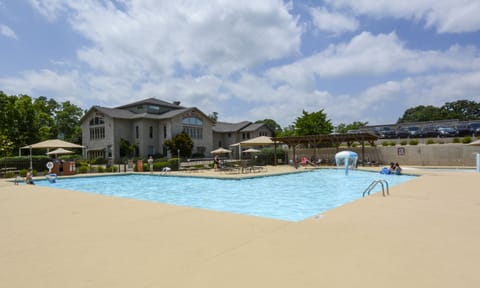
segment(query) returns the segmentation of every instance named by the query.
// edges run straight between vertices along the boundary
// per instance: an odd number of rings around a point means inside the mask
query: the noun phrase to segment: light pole
[[[177,150],[178,162],[178,168],[176,169],[180,170],[180,149]]]
[[[30,144],[29,148],[30,156],[30,169],[32,169],[32,147]]]

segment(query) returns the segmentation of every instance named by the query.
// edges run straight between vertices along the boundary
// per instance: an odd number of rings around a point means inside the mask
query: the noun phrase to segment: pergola
[[[277,143],[279,142],[287,145],[293,148],[293,158],[296,159],[296,146],[301,145],[308,147],[308,146],[315,147],[335,147],[338,152],[339,145],[346,142],[349,147],[355,142],[359,142],[362,148],[362,159],[365,159],[365,141],[372,146],[374,146],[374,142],[378,139],[378,136],[370,133],[356,133],[354,134],[324,134],[318,135],[296,136],[276,137],[272,137],[272,139],[275,143],[275,150],[276,152]],[[277,161],[275,152],[275,154],[275,164]]]

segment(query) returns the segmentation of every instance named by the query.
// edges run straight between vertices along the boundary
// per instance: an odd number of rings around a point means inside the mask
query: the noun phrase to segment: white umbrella
[[[213,154],[225,154],[233,152],[231,150],[220,147],[220,148],[214,150],[209,153]]]
[[[256,153],[261,152],[260,150],[252,148],[249,148],[249,149],[242,151],[245,153]]]
[[[67,154],[71,154],[75,152],[61,148],[57,148],[59,149],[56,149],[47,153],[47,155],[54,155]]]

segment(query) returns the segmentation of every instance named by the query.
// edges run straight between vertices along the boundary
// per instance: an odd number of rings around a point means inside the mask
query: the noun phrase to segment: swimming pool
[[[36,181],[37,185],[54,187],[63,189],[129,198],[220,211],[291,221],[300,221],[362,197],[362,193],[373,180],[386,179],[391,187],[416,177],[405,175],[382,175],[378,173],[359,171],[350,171],[349,175],[345,175],[343,169],[322,169],[308,172],[243,179],[224,179],[136,174],[109,176],[69,178],[60,179],[55,183],[50,183],[46,180]],[[372,192],[381,191],[381,187],[377,186]]]

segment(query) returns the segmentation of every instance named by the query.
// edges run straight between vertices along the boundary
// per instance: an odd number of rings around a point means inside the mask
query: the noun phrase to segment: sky
[[[322,110],[335,126],[360,121],[375,125],[394,123],[402,116],[406,109],[421,105],[441,106],[446,103],[461,100],[480,101],[480,0],[328,0],[318,1],[244,0],[175,1],[147,0],[0,0],[0,90],[9,95],[27,94],[33,97],[45,96],[60,102],[68,101],[86,110],[95,105],[114,107],[152,97],[170,102],[180,101],[182,106],[198,108],[206,114],[217,112],[219,121],[234,122],[273,119],[283,127],[289,126],[305,111],[310,113]]]

